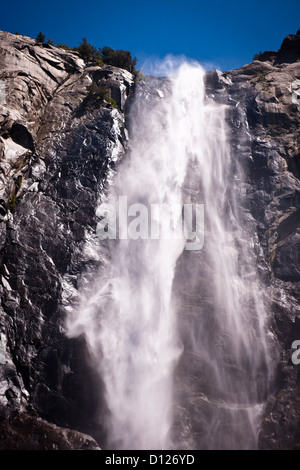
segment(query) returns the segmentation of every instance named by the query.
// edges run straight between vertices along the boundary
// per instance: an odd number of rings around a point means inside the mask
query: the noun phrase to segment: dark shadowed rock
[[[59,427],[42,419],[37,416],[33,416],[23,413],[9,413],[2,410],[0,417],[0,450],[100,450],[96,441],[89,436],[79,432],[70,429]]]

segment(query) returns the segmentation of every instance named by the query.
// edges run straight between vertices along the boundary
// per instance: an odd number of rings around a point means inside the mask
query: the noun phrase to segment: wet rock
[[[0,139],[1,248],[1,307],[0,332],[2,340],[0,371],[0,400],[4,407],[0,411],[1,422],[0,429],[2,448],[13,449],[92,449],[98,446],[92,438],[82,435],[79,431],[92,435],[99,441],[103,442],[103,385],[94,371],[84,338],[69,340],[65,334],[65,315],[68,299],[63,307],[62,293],[69,285],[66,279],[71,279],[77,287],[77,276],[88,264],[96,261],[81,253],[87,237],[95,237],[97,203],[103,194],[108,176],[112,174],[112,168],[123,156],[127,143],[127,134],[122,110],[133,85],[133,76],[126,71],[112,67],[87,69],[77,54],[54,47],[36,43],[33,39],[0,32],[1,49],[0,53],[1,79],[5,85],[5,100],[0,103],[1,135]],[[118,98],[119,109],[114,108],[105,98],[98,100],[91,96],[89,85],[96,81],[99,86],[105,85],[111,96]]]

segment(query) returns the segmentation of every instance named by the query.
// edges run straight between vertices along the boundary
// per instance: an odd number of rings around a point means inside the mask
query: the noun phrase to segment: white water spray
[[[172,436],[174,393],[174,370],[183,351],[172,294],[172,289],[177,263],[185,248],[185,240],[172,237],[168,240],[160,239],[133,239],[122,233],[117,240],[107,240],[104,264],[93,283],[83,290],[79,309],[68,318],[67,327],[69,336],[85,334],[105,385],[107,405],[109,409],[108,447],[122,449],[169,449],[173,447]],[[155,86],[150,95],[144,94],[144,101],[138,99],[131,110],[132,132],[128,156],[118,170],[118,174],[108,198],[109,203],[114,204],[120,196],[127,196],[128,207],[140,202],[145,205],[162,204],[168,207],[179,206],[192,201],[207,205],[207,234],[204,242],[214,274],[211,287],[216,310],[219,310],[218,329],[222,323],[222,341],[227,333],[235,338],[228,346],[236,368],[241,367],[247,350],[247,362],[252,361],[250,351],[253,345],[248,336],[262,332],[265,317],[262,305],[254,305],[258,298],[254,296],[238,267],[237,260],[238,251],[234,244],[234,233],[226,228],[223,211],[226,204],[226,189],[230,182],[231,159],[225,128],[224,107],[204,102],[204,72],[200,66],[183,65],[171,81],[154,80]],[[232,401],[231,408],[250,405],[246,388],[240,389],[240,382],[232,383],[232,376],[224,374],[214,354],[214,347],[208,345],[205,338],[207,333],[200,317],[197,332],[191,327],[190,335],[193,352],[210,364],[215,380]],[[255,377],[265,346],[261,337],[262,346],[254,357],[254,364],[249,367]],[[249,301],[258,325],[257,329],[252,328],[253,314],[247,319],[245,307]],[[249,422],[255,422],[255,406],[249,406]],[[212,418],[210,434],[218,419],[217,412]],[[221,447],[211,437],[209,445]],[[240,446],[234,439],[229,445]],[[232,200],[233,212],[237,207]],[[237,223],[234,228],[237,233],[239,228]]]

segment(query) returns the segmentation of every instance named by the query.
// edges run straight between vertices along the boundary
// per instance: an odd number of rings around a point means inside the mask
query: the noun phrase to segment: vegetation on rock
[[[81,43],[78,47],[74,47],[73,50],[78,52],[80,57],[87,63],[90,63],[94,65],[99,65],[99,66],[103,65],[103,64],[100,52],[96,47],[91,45],[87,40],[86,38],[83,38]]]
[[[39,43],[44,43],[45,39],[45,35],[41,34],[43,33],[41,32],[40,31],[36,38],[36,42]]]
[[[137,62],[137,58],[135,57],[132,59],[130,52],[125,50],[114,50],[111,48],[106,46],[99,50],[103,63],[125,69],[132,73],[136,72],[135,71],[135,67]]]
[[[102,86],[98,86],[95,82],[91,82],[93,83],[87,87],[90,96],[94,97],[95,99],[103,101],[104,100],[111,104],[114,108],[118,109],[118,106],[116,102],[110,95],[110,90]]]
[[[110,65],[124,69],[136,75],[138,71],[135,68],[137,61],[136,57],[132,58],[130,51],[124,50],[115,50],[107,46],[98,49],[87,41],[85,36],[79,46],[72,48],[64,44],[57,44],[57,46],[66,50],[78,52],[80,58],[84,60],[84,62],[90,65],[101,66],[106,65]]]
[[[253,62],[255,60],[261,60],[263,54],[264,53],[260,51],[259,53],[254,54],[253,58]]]

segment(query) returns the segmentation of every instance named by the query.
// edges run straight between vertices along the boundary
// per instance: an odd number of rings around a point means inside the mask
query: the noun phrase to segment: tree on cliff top
[[[101,66],[105,64],[125,69],[132,73],[136,73],[135,66],[137,62],[137,57],[131,58],[131,51],[121,50],[115,50],[111,48],[106,46],[99,50],[94,46],[89,43],[86,38],[83,38],[81,43],[78,47],[74,47],[73,50],[78,52],[80,57],[88,64],[97,65]]]
[[[136,72],[135,71],[135,66],[137,62],[137,58],[135,57],[132,59],[130,51],[122,50],[114,50],[111,48],[106,46],[99,50],[101,54],[102,61],[106,64],[111,65],[125,69],[132,73]]]
[[[40,31],[36,38],[36,42],[39,43],[43,43],[45,40],[45,35],[41,34],[43,33],[41,32]]]
[[[86,38],[83,38],[81,44],[77,47],[75,47],[72,49],[78,52],[80,57],[87,63],[91,63],[95,65],[103,65],[103,62],[102,62],[100,53],[95,46],[93,46],[88,42]]]

